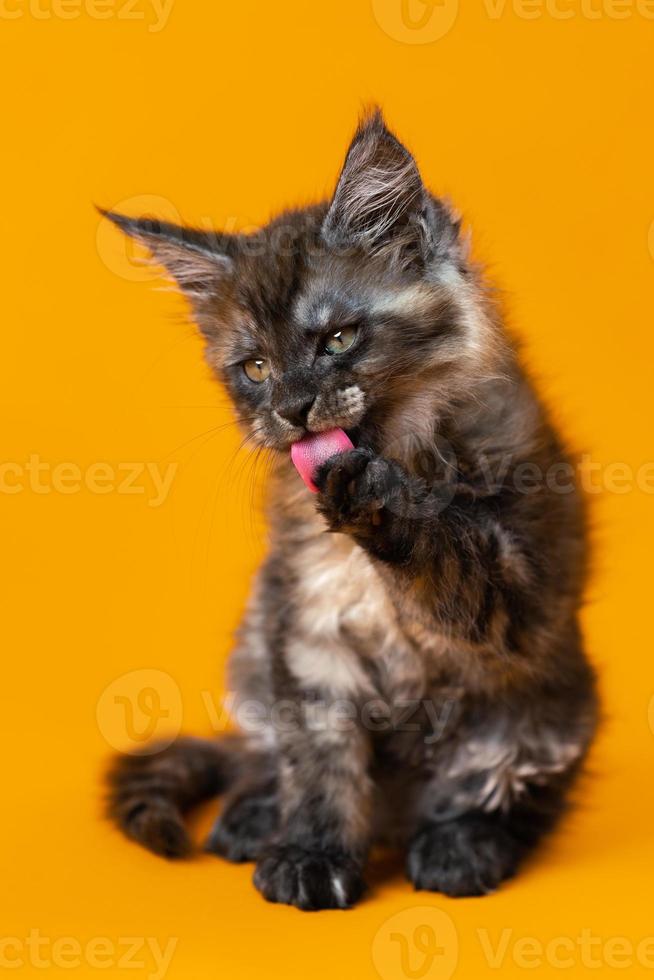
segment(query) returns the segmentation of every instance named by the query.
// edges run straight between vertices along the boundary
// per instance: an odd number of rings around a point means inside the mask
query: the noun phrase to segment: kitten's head
[[[379,111],[364,118],[349,149],[331,202],[284,214],[253,235],[207,233],[148,219],[105,213],[126,233],[146,244],[157,262],[165,266],[192,304],[194,316],[206,340],[208,361],[229,392],[238,412],[258,443],[284,451],[307,432],[342,427],[356,442],[381,448],[387,441],[433,431],[437,416],[489,364],[493,333],[476,280],[467,263],[457,222],[444,205],[425,189],[413,157],[387,129]]]

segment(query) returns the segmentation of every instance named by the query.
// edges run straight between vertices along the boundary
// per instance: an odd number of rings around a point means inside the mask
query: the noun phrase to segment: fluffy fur
[[[521,368],[478,270],[469,261],[456,217],[425,188],[414,160],[375,112],[364,119],[351,144],[332,201],[283,215],[252,236],[218,235],[108,213],[118,226],[147,245],[189,297],[211,364],[253,440],[277,454],[269,498],[271,549],[257,579],[230,665],[231,686],[242,699],[260,704],[264,724],[226,743],[181,742],[158,754],[117,760],[111,775],[111,810],[129,836],[167,856],[185,855],[190,846],[181,816],[195,802],[227,789],[223,810],[207,848],[234,861],[257,861],[254,882],[266,899],[308,909],[349,907],[361,896],[366,855],[375,839],[405,847],[407,875],[416,887],[457,895],[480,895],[495,889],[556,820],[593,735],[596,714],[593,674],[583,652],[577,620],[586,571],[584,515],[577,491],[559,492],[546,475],[567,462],[566,452]],[[309,494],[290,465],[288,447],[306,432],[346,428],[357,448],[326,463],[317,477],[318,497]],[[329,355],[324,340],[343,327],[357,331],[351,348]],[[267,360],[271,375],[261,384],[251,382],[242,367],[252,357]]]

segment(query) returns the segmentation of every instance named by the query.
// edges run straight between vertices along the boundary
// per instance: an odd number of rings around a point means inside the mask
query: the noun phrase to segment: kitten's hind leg
[[[270,777],[254,782],[250,779],[245,783],[240,783],[229,795],[205,845],[205,850],[223,857],[232,862],[239,863],[256,860],[267,842],[277,828],[279,820],[278,796],[276,779]]]

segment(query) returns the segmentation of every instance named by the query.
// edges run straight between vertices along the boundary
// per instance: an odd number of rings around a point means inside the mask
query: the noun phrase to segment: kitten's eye
[[[243,365],[244,372],[251,381],[256,383],[260,383],[266,380],[270,374],[270,363],[266,360],[257,358],[246,361]]]
[[[327,339],[325,343],[325,349],[326,353],[333,355],[342,353],[350,348],[353,344],[357,335],[357,331],[355,327],[347,326],[332,333]]]

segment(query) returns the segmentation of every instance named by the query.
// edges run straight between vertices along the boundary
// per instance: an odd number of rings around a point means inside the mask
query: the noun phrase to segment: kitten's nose
[[[305,427],[308,415],[315,401],[315,395],[311,397],[291,400],[287,401],[277,409],[278,414],[283,418],[295,426]]]

